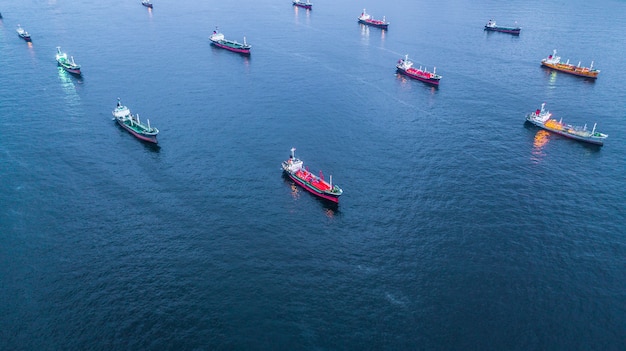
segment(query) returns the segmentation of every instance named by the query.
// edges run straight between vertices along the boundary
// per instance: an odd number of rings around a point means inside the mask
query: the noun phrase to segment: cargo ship
[[[294,182],[316,196],[338,204],[339,198],[344,191],[338,186],[332,184],[332,174],[328,183],[325,181],[322,173],[320,170],[320,176],[316,176],[303,167],[303,161],[295,157],[295,148],[291,148],[291,153],[289,159],[282,162],[282,169]]]
[[[546,130],[563,136],[569,138],[584,142],[602,146],[609,135],[596,131],[596,125],[595,123],[591,131],[588,130],[586,125],[582,126],[575,126],[563,123],[562,120],[551,119],[552,115],[550,112],[545,110],[545,103],[543,103],[539,109],[526,115],[526,121],[534,125]]]
[[[149,126],[151,121],[147,120],[147,124],[142,123],[139,118],[139,115],[132,115],[128,107],[122,105],[121,101],[118,97],[117,107],[112,112],[114,118],[120,126],[126,130],[138,139],[156,144],[158,143],[157,138],[159,131],[157,128]]]
[[[60,66],[65,70],[70,73],[78,75],[81,75],[81,66],[75,63],[74,60],[73,56],[69,59],[67,58],[67,54],[61,51],[60,47],[57,47],[56,61],[57,61],[59,66]]]
[[[563,72],[579,76],[589,78],[596,79],[601,70],[593,69],[593,60],[591,63],[590,67],[581,67],[580,61],[577,66],[570,64],[568,59],[566,63],[560,63],[560,57],[556,55],[556,48],[551,55],[541,61],[541,65],[547,67]]]
[[[513,34],[514,35],[519,35],[521,30],[521,27],[511,27],[497,26],[495,20],[489,20],[487,24],[484,26],[484,30],[490,31],[494,31]]]
[[[358,22],[367,25],[377,27],[377,28],[388,29],[389,22],[386,22],[385,17],[381,20],[374,19],[371,15],[367,14],[365,9],[364,8],[362,13],[358,18]]]
[[[225,39],[224,35],[217,30],[217,27],[213,32],[213,33],[209,38],[213,45],[217,46],[224,49],[246,55],[250,54],[251,45],[248,44],[247,45],[245,35],[243,39],[243,43],[238,43],[237,41],[233,41]]]
[[[18,24],[18,28],[16,30],[18,36],[28,42],[32,42],[30,34],[25,30]]]
[[[436,68],[434,68],[432,72],[427,71],[426,68],[421,68],[417,69],[413,67],[413,62],[409,60],[408,55],[405,55],[405,58],[399,60],[396,66],[398,72],[407,76],[438,87],[442,76],[436,74]]]

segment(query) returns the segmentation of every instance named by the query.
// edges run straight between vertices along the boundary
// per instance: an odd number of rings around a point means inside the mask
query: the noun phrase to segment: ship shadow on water
[[[153,153],[159,153],[161,149],[161,147],[159,144],[155,144],[150,142],[144,142],[146,141],[137,140],[141,142],[146,150]]]
[[[309,192],[296,184],[293,180],[290,179],[288,175],[283,172],[282,176],[284,183],[289,185],[291,189],[291,195],[294,200],[298,200],[302,196],[308,196],[322,205],[328,217],[332,217],[340,213],[339,208],[339,204],[326,199],[321,198],[314,195]]]
[[[519,40],[520,36],[520,34],[505,33],[501,32],[488,30],[484,30],[486,38],[487,37],[494,35],[496,35],[501,36],[499,35],[508,36],[510,37],[514,40]]]

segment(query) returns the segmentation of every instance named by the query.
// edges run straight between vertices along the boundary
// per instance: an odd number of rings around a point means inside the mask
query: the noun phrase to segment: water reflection
[[[77,77],[67,72],[61,67],[57,67],[58,69],[58,75],[61,82],[61,87],[65,93],[65,97],[68,106],[73,107],[77,107],[80,103],[80,96],[78,95],[76,85],[83,83],[83,77]]]
[[[550,133],[542,129],[537,131],[534,138],[533,143],[533,148],[531,154],[532,154],[531,159],[534,163],[538,163],[542,161],[546,154],[544,150],[545,147],[548,143],[550,139]]]
[[[359,24],[361,28],[361,36],[365,38],[368,38],[370,33],[370,29],[369,26],[363,24]]]
[[[311,9],[305,9],[295,5],[293,6],[295,19],[297,24],[299,24],[299,19],[298,15],[300,11],[303,11],[307,20],[307,24],[311,23],[309,21],[311,13]]]
[[[359,23],[360,27],[360,32],[362,37],[367,39],[370,35],[370,32],[373,30],[377,30],[380,32],[381,38],[383,41],[385,39],[387,30],[383,29],[369,29],[372,27],[361,23]]]
[[[548,75],[548,81],[551,88],[555,86],[556,84],[557,78],[559,74],[563,74],[564,76],[568,76],[572,79],[575,79],[582,80],[586,83],[593,84],[596,82],[596,79],[587,77],[583,77],[570,74],[562,72],[559,73],[558,71],[546,66],[540,66],[545,70],[547,77]]]

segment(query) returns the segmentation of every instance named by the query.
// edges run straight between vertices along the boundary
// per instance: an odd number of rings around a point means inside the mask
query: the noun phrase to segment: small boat
[[[224,49],[243,54],[250,54],[251,45],[247,44],[245,36],[244,37],[244,43],[238,43],[237,41],[233,41],[225,39],[224,35],[218,31],[217,27],[213,32],[213,33],[209,38],[214,45]]]
[[[571,74],[578,76],[589,78],[596,79],[601,70],[593,69],[593,60],[591,63],[590,67],[581,67],[580,61],[577,66],[570,64],[568,59],[566,63],[560,63],[560,57],[556,55],[556,48],[551,55],[541,61],[541,65],[547,67],[563,72]]]
[[[295,157],[295,148],[291,148],[291,153],[289,159],[282,162],[282,169],[294,182],[313,194],[321,198],[337,203],[343,192],[339,186],[332,184],[332,176],[330,176],[330,181],[326,182],[321,171],[319,177],[313,174],[303,167],[303,161],[302,161]]]
[[[142,5],[149,8],[153,8],[153,4],[149,1],[151,0],[142,0]]]
[[[312,3],[309,2],[309,0],[304,1],[298,0],[293,0],[293,4],[294,6],[301,7],[307,9],[312,9]]]
[[[419,70],[413,67],[413,62],[409,60],[408,55],[405,55],[405,58],[399,60],[396,66],[398,72],[407,76],[411,78],[419,80],[433,85],[438,86],[442,76],[436,74],[436,68],[433,69],[433,72],[430,72],[420,66]]]
[[[526,115],[526,121],[546,130],[563,136],[569,138],[593,144],[602,146],[608,135],[596,131],[596,124],[594,124],[593,128],[590,132],[587,128],[586,123],[583,127],[570,125],[562,122],[562,119],[558,121],[554,119],[551,119],[552,115],[550,112],[545,110],[545,103],[543,103],[539,109]]]
[[[365,9],[364,8],[362,13],[358,18],[358,22],[363,24],[380,28],[385,29],[389,28],[388,27],[389,23],[388,21],[387,23],[384,16],[382,20],[377,20],[372,17],[371,15],[367,14]]]
[[[521,30],[521,27],[509,27],[497,26],[495,20],[489,20],[487,24],[484,26],[484,30],[489,31],[494,31],[513,34],[514,35],[519,35]]]
[[[30,34],[25,30],[18,24],[18,28],[16,29],[17,35],[26,41],[29,42],[32,42]]]
[[[138,115],[132,115],[128,107],[122,105],[121,101],[118,97],[117,107],[112,112],[113,115],[118,124],[137,138],[141,140],[157,144],[157,135],[160,131],[158,129],[150,126],[150,121],[147,119],[147,124],[143,124],[140,120]]]
[[[68,72],[73,74],[80,75],[81,73],[81,66],[75,63],[74,60],[73,56],[69,59],[67,58],[67,54],[61,51],[60,47],[57,47],[56,61],[57,61],[59,66],[60,66]]]

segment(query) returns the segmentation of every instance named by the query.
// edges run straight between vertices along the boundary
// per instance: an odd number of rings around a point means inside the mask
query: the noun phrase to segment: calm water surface
[[[151,11],[137,1],[30,1],[0,2],[0,175],[0,350],[225,349],[343,350],[488,349],[626,349],[626,150],[624,41],[626,2],[541,1],[351,2],[316,1],[312,12],[292,7],[290,1],[199,2],[155,1]],[[338,207],[319,200],[281,176],[280,165],[292,146],[313,172],[321,169],[345,190]],[[610,137],[603,148],[592,147],[524,125],[524,115],[542,104],[566,122],[597,127]],[[117,98],[161,130],[158,148],[143,144],[113,123],[111,114]],[[596,82],[540,68],[539,62],[555,49],[566,59],[602,70]],[[395,75],[395,62],[404,55],[444,76],[439,89]],[[208,37],[216,25],[229,38],[253,44],[249,58],[209,46]],[[85,73],[79,79],[58,70],[54,57],[56,45],[74,57]],[[481,30],[490,17],[504,25],[517,23],[523,28],[520,37]],[[361,26],[355,20],[364,7],[375,17],[391,21],[388,31]],[[28,45],[14,33],[18,23],[33,35]]]

